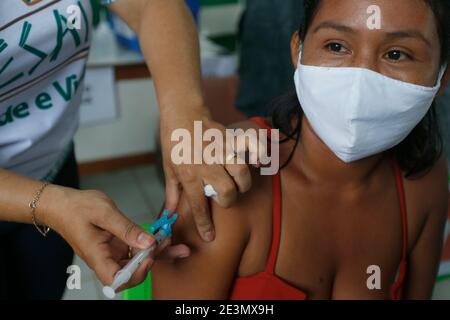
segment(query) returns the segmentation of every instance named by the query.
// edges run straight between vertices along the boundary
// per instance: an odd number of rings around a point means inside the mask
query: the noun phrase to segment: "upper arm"
[[[447,173],[447,166],[445,161],[441,160],[439,162],[426,178],[424,191],[424,198],[427,197],[424,201],[429,201],[429,211],[421,233],[417,242],[410,253],[408,261],[408,269],[405,287],[405,299],[428,299],[431,297],[442,252],[444,227],[448,212],[448,205],[449,199]]]
[[[206,243],[200,238],[185,195],[181,199],[178,210],[179,217],[174,226],[173,244],[183,243],[190,247],[191,255],[185,259],[157,261],[152,270],[153,296],[157,299],[227,299],[234,280],[237,276],[243,255],[251,236],[251,230],[260,219],[261,215],[258,204],[262,206],[259,196],[261,188],[266,185],[272,186],[267,180],[252,170],[252,178],[256,186],[246,193],[239,195],[237,202],[230,208],[226,209],[219,207],[214,201],[210,201],[212,215],[216,236],[214,242]],[[258,127],[252,122],[247,122],[234,126],[245,129]]]
[[[229,209],[224,209],[212,204],[213,219],[216,232],[216,239],[210,243],[203,242],[199,236],[185,199],[183,199],[179,209],[180,219],[175,223],[173,243],[186,243],[191,249],[191,256],[184,259],[157,261],[152,270],[153,296],[157,299],[226,299],[228,295],[239,266],[242,254],[245,248],[249,233],[248,227],[245,219],[245,215],[240,212],[239,205]]]

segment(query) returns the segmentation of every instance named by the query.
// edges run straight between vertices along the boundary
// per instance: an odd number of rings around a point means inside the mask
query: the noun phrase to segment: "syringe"
[[[175,212],[169,220],[168,216],[170,211],[165,210],[161,216],[152,226],[149,230],[153,233],[157,231],[155,235],[156,244],[147,249],[141,250],[130,260],[124,268],[117,272],[111,285],[103,287],[103,292],[105,296],[111,299],[115,297],[117,289],[128,282],[144,260],[156,249],[159,244],[167,238],[171,237],[172,233],[171,227],[177,218],[177,214]],[[203,187],[206,197],[213,197],[218,195],[211,184],[209,184]]]
[[[117,289],[128,282],[144,260],[157,248],[157,246],[172,235],[172,231],[171,226],[175,221],[178,215],[174,213],[170,219],[168,217],[169,211],[165,210],[162,216],[153,224],[151,228],[151,232],[158,230],[155,236],[156,244],[146,249],[140,251],[126,264],[124,268],[117,272],[111,285],[112,286],[106,286],[103,288],[103,292],[106,297],[112,299],[115,297]]]

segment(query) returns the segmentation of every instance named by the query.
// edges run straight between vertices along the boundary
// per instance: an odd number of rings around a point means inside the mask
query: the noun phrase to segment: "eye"
[[[411,56],[404,52],[399,50],[391,50],[384,56],[388,59],[394,62],[397,62],[412,58],[411,57]]]
[[[325,46],[328,50],[332,52],[341,54],[346,52],[348,51],[345,47],[345,46],[339,43],[335,42],[331,43],[330,43]]]

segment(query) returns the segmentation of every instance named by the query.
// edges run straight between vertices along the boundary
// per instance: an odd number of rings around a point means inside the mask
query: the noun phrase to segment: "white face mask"
[[[404,140],[424,117],[428,111],[440,87],[445,68],[441,70],[436,87],[426,87],[404,82],[387,77],[379,73],[364,68],[307,66],[301,64],[301,49],[298,66],[294,76],[297,94],[302,108],[307,118],[315,132],[326,145],[342,160],[347,163],[368,157],[385,151],[395,146]]]

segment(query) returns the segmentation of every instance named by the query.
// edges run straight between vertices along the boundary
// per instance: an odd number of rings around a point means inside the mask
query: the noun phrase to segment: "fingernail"
[[[214,240],[214,232],[210,231],[209,231],[205,233],[204,236],[204,240],[208,242],[210,242]]]
[[[141,232],[143,233],[140,233],[137,239],[138,244],[146,248],[150,247],[154,242],[154,240],[150,234],[145,232]]]

